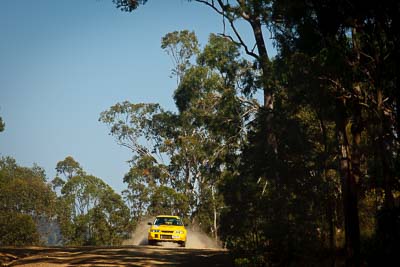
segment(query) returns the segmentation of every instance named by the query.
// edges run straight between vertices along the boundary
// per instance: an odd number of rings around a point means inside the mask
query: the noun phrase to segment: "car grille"
[[[162,231],[162,233],[173,233],[173,231]]]
[[[161,235],[161,239],[172,239],[172,236],[170,235]]]

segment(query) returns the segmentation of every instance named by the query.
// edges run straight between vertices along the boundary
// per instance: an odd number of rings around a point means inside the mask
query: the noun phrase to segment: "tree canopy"
[[[122,199],[113,189],[99,178],[85,173],[79,163],[75,161],[72,157],[68,157],[64,160],[59,162],[56,167],[57,171],[62,167],[68,170],[67,181],[59,182],[60,178],[57,177],[58,184],[62,187],[57,202],[57,221],[59,225],[62,236],[62,243],[69,245],[120,245],[125,237],[126,238],[131,230],[131,224],[129,216],[129,211]],[[71,166],[79,172],[72,175]]]
[[[0,232],[0,245],[24,245],[39,244],[41,235],[38,227],[42,221],[51,219],[54,215],[55,199],[55,195],[51,188],[47,183],[43,169],[37,166],[29,168],[19,166],[13,158],[6,157],[0,159]]]

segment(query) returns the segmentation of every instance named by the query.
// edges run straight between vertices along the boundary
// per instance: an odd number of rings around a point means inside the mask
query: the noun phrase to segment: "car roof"
[[[158,218],[162,218],[160,217],[165,218],[173,218],[180,219],[180,217],[179,216],[169,215],[159,215],[155,217]]]

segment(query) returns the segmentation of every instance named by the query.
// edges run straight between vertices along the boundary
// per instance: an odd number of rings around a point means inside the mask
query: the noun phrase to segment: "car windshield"
[[[164,217],[157,217],[155,221],[154,220],[154,225],[169,225],[182,226],[183,224],[181,220],[176,218]]]

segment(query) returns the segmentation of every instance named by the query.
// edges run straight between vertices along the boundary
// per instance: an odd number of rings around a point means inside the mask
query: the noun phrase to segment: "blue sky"
[[[12,156],[20,165],[30,167],[35,163],[44,168],[49,179],[54,178],[56,163],[71,155],[89,173],[101,178],[119,193],[127,187],[122,181],[124,175],[129,169],[128,161],[132,154],[124,148],[117,145],[112,137],[108,135],[108,128],[97,120],[100,113],[116,103],[126,100],[136,103],[141,102],[159,102],[165,109],[175,110],[172,97],[177,82],[169,77],[172,63],[169,57],[160,47],[162,36],[169,32],[186,29],[195,31],[202,45],[206,44],[209,33],[222,32],[222,19],[208,8],[200,4],[183,0],[152,0],[132,13],[124,13],[114,7],[111,0],[1,0],[0,5],[0,115],[6,124],[6,130],[0,134],[0,156]]]

